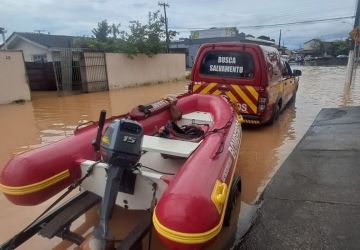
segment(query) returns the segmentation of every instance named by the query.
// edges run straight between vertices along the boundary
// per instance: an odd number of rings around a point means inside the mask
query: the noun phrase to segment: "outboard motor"
[[[108,227],[108,221],[115,203],[117,195],[119,191],[133,194],[134,190],[136,175],[132,173],[133,167],[139,160],[141,156],[141,149],[143,133],[143,129],[141,125],[135,121],[122,119],[122,120],[115,119],[110,124],[101,140],[101,146],[100,150],[103,161],[109,165],[105,190],[101,205],[99,225],[94,229],[94,233],[95,238],[102,241],[103,245],[101,248],[104,248],[107,241],[111,240]]]

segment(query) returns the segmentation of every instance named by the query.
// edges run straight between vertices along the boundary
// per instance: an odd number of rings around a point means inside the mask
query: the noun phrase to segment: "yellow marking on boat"
[[[227,184],[218,180],[216,180],[211,196],[211,199],[216,207],[219,213],[220,214],[221,214],[224,204],[225,201],[228,188]]]
[[[207,85],[202,91],[201,89],[200,94],[204,94],[208,93],[211,89],[217,85],[217,83],[210,83],[209,85],[208,83],[208,87]]]
[[[221,217],[219,222],[216,226],[209,230],[202,233],[186,233],[173,230],[165,226],[160,223],[156,216],[156,206],[153,215],[153,224],[157,232],[161,235],[169,240],[180,243],[185,244],[199,244],[204,243],[209,241],[215,237],[219,234],[222,228],[223,223],[227,204],[230,192],[227,192],[225,201],[224,202],[224,206],[222,210]],[[230,183],[232,183],[237,162],[239,154],[239,146],[237,154],[237,158],[234,164],[231,178]]]
[[[256,106],[248,97],[241,89],[240,87],[236,85],[232,85],[233,88],[239,95],[243,100],[251,109],[254,113],[257,113],[257,108]]]
[[[258,100],[258,92],[251,86],[245,86],[246,88],[251,94],[255,99],[256,100]]]
[[[102,142],[105,144],[109,145],[110,144],[109,137],[105,135],[102,137]]]
[[[0,183],[0,191],[4,193],[4,194],[15,195],[23,195],[37,192],[45,189],[69,177],[71,175],[70,174],[69,170],[65,170],[61,172],[42,181],[27,185],[23,186],[10,186],[4,185]]]

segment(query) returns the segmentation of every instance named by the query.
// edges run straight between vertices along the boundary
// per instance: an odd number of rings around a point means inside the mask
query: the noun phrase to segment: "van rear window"
[[[254,66],[252,57],[249,53],[243,52],[225,52],[215,51],[213,52],[208,52],[204,57],[200,67],[200,74],[212,76],[217,76],[233,78],[253,78],[254,74]]]

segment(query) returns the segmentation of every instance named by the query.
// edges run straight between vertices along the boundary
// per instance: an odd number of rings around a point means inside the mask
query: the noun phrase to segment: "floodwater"
[[[220,235],[211,245],[210,249],[229,249],[246,231],[249,226],[256,207],[258,198],[279,167],[302,137],[321,108],[360,105],[360,81],[356,81],[350,88],[344,85],[345,73],[345,67],[295,67],[303,71],[296,101],[287,107],[273,126],[267,126],[244,129],[239,161],[237,172],[242,177],[242,184],[241,203],[236,207],[231,226],[223,229]],[[182,93],[186,87],[184,82],[162,84],[130,88],[116,91],[58,97],[54,92],[38,92],[32,93],[33,101],[22,104],[0,105],[0,166],[2,166],[15,154],[53,142],[70,135],[78,124],[90,120],[97,120],[100,110],[105,109],[108,116],[120,114],[128,111],[134,106],[150,102],[170,94]],[[42,212],[54,199],[34,207],[21,207],[10,204],[1,193],[0,198],[0,242],[3,242],[22,229]],[[132,229],[133,224],[143,216],[143,212],[134,212],[116,208],[111,226],[115,235],[122,235]],[[38,236],[23,245],[18,249],[74,249],[75,246],[57,239],[48,240]],[[91,233],[91,226],[97,222],[97,209],[93,208],[86,215],[82,216],[73,224],[72,229],[85,236]],[[165,249],[155,235],[152,240],[152,249]]]

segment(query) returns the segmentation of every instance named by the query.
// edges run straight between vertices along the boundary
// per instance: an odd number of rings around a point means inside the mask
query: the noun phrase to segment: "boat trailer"
[[[38,234],[49,239],[56,237],[69,241],[77,245],[81,245],[85,239],[82,236],[70,231],[71,224],[78,218],[90,209],[101,202],[101,197],[89,191],[84,191],[74,197],[64,204],[50,212],[45,216],[43,216],[20,233],[16,235],[1,245],[0,246],[0,250],[8,250],[17,248],[35,235]],[[115,249],[123,250],[128,249],[130,250],[141,249],[141,241],[150,231],[152,227],[151,214],[146,214],[128,235],[124,239],[123,238]]]

